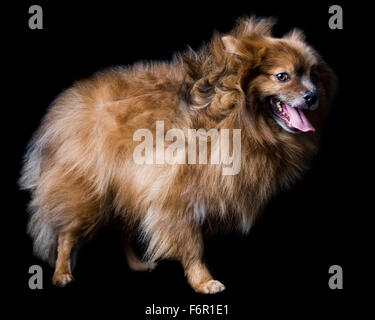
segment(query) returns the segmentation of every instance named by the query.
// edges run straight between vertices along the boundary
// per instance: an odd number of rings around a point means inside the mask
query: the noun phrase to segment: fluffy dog
[[[223,290],[225,285],[212,278],[203,261],[202,226],[209,225],[210,229],[223,228],[237,228],[246,233],[268,199],[279,188],[287,187],[301,175],[317,151],[319,138],[336,80],[331,70],[316,51],[305,43],[303,33],[295,29],[281,38],[271,36],[272,19],[257,19],[253,18],[239,19],[237,26],[226,35],[215,33],[210,43],[196,52],[192,50],[176,55],[171,62],[142,63],[127,67],[116,67],[97,73],[87,80],[77,82],[54,101],[29,145],[20,180],[21,188],[31,190],[29,233],[33,239],[35,254],[55,265],[53,283],[62,287],[71,281],[71,251],[93,235],[97,229],[111,221],[119,221],[124,231],[124,246],[129,267],[136,270],[151,270],[158,259],[176,259],[182,263],[188,282],[199,293],[215,293]],[[166,129],[179,129],[183,132],[190,129],[240,130],[241,166],[239,174],[225,175],[221,169],[226,166],[222,160],[215,164],[135,163],[133,155],[138,144],[133,137],[137,129],[147,129],[156,134],[156,121],[162,121]],[[130,239],[136,232],[148,247],[142,260],[131,250]],[[208,138],[207,142],[211,149],[209,157],[218,145]],[[226,142],[225,148],[233,148],[233,142]],[[165,142],[164,149],[172,144],[170,140]]]

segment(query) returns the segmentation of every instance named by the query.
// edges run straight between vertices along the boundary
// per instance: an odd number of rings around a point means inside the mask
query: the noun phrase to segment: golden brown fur
[[[202,261],[203,244],[201,230],[202,224],[209,223],[213,229],[217,227],[232,227],[247,232],[270,195],[278,188],[287,186],[300,176],[316,152],[323,118],[329,103],[334,79],[330,69],[313,49],[305,44],[301,32],[294,31],[279,40],[270,35],[273,22],[268,19],[240,19],[237,27],[225,38],[216,33],[209,45],[196,52],[191,50],[175,57],[173,61],[113,68],[96,74],[87,80],[77,82],[55,100],[30,144],[20,182],[22,187],[32,191],[31,214],[28,231],[34,239],[35,253],[53,264],[58,253],[53,283],[63,285],[72,280],[70,268],[70,250],[89,237],[101,226],[115,219],[122,221],[126,234],[124,241],[129,265],[134,269],[145,270],[153,267],[156,260],[162,258],[178,259],[182,264],[189,282],[197,292],[213,293],[225,288],[212,278]],[[133,141],[133,133],[140,128],[155,130],[155,122],[164,120],[165,131],[171,128],[241,129],[242,165],[240,174],[224,176],[220,165],[136,165],[131,155],[138,142]],[[278,89],[265,74],[280,66],[288,68],[309,68],[313,65],[319,76],[319,110],[308,112],[308,117],[317,129],[314,133],[291,134],[282,129],[269,115],[265,101],[266,96]],[[139,229],[148,248],[145,257],[146,262],[139,260],[129,246],[129,235]],[[297,84],[290,84],[287,90],[295,93]]]

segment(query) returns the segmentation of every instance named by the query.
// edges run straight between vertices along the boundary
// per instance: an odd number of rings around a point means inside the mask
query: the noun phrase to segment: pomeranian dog
[[[308,166],[317,151],[323,122],[328,109],[335,84],[335,76],[319,54],[304,41],[303,33],[295,29],[279,39],[271,35],[273,19],[239,18],[236,28],[226,34],[215,33],[210,43],[196,52],[191,49],[176,55],[170,62],[142,63],[127,67],[116,67],[97,73],[88,79],[77,82],[58,96],[49,109],[28,147],[20,180],[21,188],[30,190],[32,197],[29,205],[30,217],[28,232],[33,239],[35,254],[55,266],[53,285],[64,286],[73,280],[71,269],[72,252],[104,225],[115,221],[122,227],[125,253],[130,268],[134,270],[151,270],[159,259],[176,259],[182,264],[187,280],[193,289],[200,293],[216,293],[225,289],[224,285],[212,277],[203,260],[203,229],[238,229],[246,233],[266,202],[275,191],[293,183]],[[131,238],[137,234],[147,248],[141,260],[131,247]],[[212,162],[203,161],[196,163],[189,158],[213,157],[219,149],[222,156]],[[235,156],[240,167],[228,173],[224,170]],[[220,133],[227,129],[227,139],[218,139],[215,131]],[[168,136],[158,129],[174,131]],[[177,153],[178,161],[168,161]],[[224,150],[232,150],[232,156],[226,155]],[[201,147],[204,141],[208,147],[208,151]],[[198,141],[199,147],[190,148]],[[173,144],[176,149],[167,152]]]

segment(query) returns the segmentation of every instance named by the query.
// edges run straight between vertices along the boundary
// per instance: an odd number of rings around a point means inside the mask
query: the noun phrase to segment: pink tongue
[[[285,107],[288,115],[290,119],[290,125],[304,132],[313,131],[315,131],[315,129],[306,117],[301,109],[294,108],[289,106],[286,104],[282,105]]]

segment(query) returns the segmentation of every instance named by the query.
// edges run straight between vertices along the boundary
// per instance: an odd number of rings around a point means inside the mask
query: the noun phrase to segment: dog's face
[[[297,133],[315,131],[312,119],[317,117],[312,113],[322,104],[327,104],[328,98],[331,94],[333,75],[330,69],[315,50],[305,43],[303,33],[297,30],[293,30],[282,38],[273,38],[268,32],[256,31],[252,25],[249,34],[241,37],[226,36],[222,38],[227,52],[233,54],[244,63],[248,63],[248,70],[244,73],[247,80],[243,89],[250,107],[257,110],[251,110],[250,114],[255,111],[262,116],[269,122],[275,122],[284,130],[291,133]]]
[[[258,74],[252,83],[252,90],[256,90],[258,98],[265,112],[270,116],[285,130],[292,133],[314,131],[315,129],[309,120],[309,112],[318,108],[320,88],[319,89],[318,59],[314,51],[306,46],[299,46],[288,40],[275,40],[263,56],[258,69]]]

